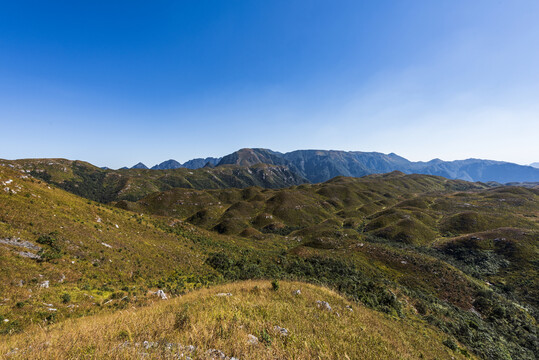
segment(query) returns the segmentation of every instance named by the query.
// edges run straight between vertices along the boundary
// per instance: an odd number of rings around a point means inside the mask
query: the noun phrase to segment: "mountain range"
[[[209,157],[193,159],[182,164],[172,159],[156,165],[150,169],[159,170],[182,168],[197,169],[206,166],[218,167],[225,165],[252,166],[260,163],[287,167],[292,171],[312,183],[323,182],[337,176],[343,176],[360,177],[372,174],[400,171],[406,174],[416,173],[421,174],[442,176],[451,179],[487,182],[492,181],[501,183],[518,182],[539,182],[539,163],[534,163],[529,166],[525,166],[507,162],[478,159],[472,159],[449,161],[434,159],[427,162],[414,162],[393,153],[387,154],[372,152],[325,150],[299,150],[283,153],[261,148],[245,148],[220,158]],[[144,164],[139,163],[131,168],[140,169],[147,168]]]
[[[193,169],[191,170],[202,168],[208,165],[213,166],[217,165],[222,158],[206,157],[208,158],[196,158],[188,161],[183,164],[173,159],[170,159],[159,164],[154,165],[150,170],[168,170],[182,168]],[[135,165],[129,168],[134,169],[150,169],[144,163],[140,162]],[[128,169],[128,167],[123,167],[120,169]]]

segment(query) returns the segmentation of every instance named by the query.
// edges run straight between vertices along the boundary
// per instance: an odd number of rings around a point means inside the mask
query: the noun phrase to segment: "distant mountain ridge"
[[[286,153],[282,153],[262,148],[244,148],[221,158],[194,159],[182,164],[174,160],[169,160],[151,168],[154,169],[171,169],[182,167],[193,169],[202,168],[208,164],[217,167],[225,165],[250,166],[261,163],[288,167],[302,177],[314,183],[324,182],[336,176],[343,176],[360,177],[372,174],[400,171],[406,174],[416,173],[421,174],[442,176],[451,179],[486,182],[493,181],[501,183],[518,182],[539,182],[539,163],[535,163],[529,166],[525,166],[507,162],[478,159],[472,159],[449,161],[434,159],[427,162],[412,162],[394,153],[386,154],[375,152],[345,151],[329,150],[298,150]]]
[[[141,162],[140,162],[130,168],[133,169],[148,169],[148,167],[144,164]]]
[[[190,160],[184,163],[183,164],[175,160],[171,159],[155,165],[150,169],[154,170],[168,170],[181,168],[196,169],[202,168],[207,165],[216,166],[222,158],[206,157],[208,158],[198,158]],[[145,165],[139,162],[136,166],[140,164]],[[133,167],[131,168],[137,168]]]

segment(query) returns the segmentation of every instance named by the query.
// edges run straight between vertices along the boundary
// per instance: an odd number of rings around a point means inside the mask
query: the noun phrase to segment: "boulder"
[[[251,334],[248,334],[248,338],[247,343],[251,345],[257,345],[258,343],[258,338],[255,336]]]
[[[164,291],[160,289],[158,291],[153,294],[157,295],[160,299],[164,300],[167,300],[168,298]]]
[[[328,302],[324,301],[317,300],[316,303],[318,308],[322,309],[323,310],[332,311],[332,309]]]
[[[289,335],[289,331],[287,329],[276,325],[275,327],[274,325],[274,330],[275,330],[280,333],[280,335],[284,336],[288,336]]]

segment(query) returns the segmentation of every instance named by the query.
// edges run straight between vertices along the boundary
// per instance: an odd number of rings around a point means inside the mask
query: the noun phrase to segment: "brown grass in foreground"
[[[66,321],[46,328],[35,327],[21,334],[0,338],[0,357],[10,359],[171,359],[185,358],[200,359],[219,358],[216,349],[230,357],[241,359],[455,359],[464,357],[441,344],[446,336],[420,321],[393,318],[350,302],[331,290],[299,282],[282,282],[278,290],[274,291],[269,281],[246,281],[194,291],[178,298],[156,302],[148,307]],[[328,301],[333,311],[317,308],[316,300]],[[248,344],[249,333],[258,338],[258,344]],[[288,329],[288,335],[282,335],[275,326]],[[216,296],[220,293],[231,293],[233,296]],[[296,289],[302,290],[300,295],[293,294]]]

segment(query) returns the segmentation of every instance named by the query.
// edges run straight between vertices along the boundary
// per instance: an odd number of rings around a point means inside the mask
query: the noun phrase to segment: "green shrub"
[[[71,295],[68,293],[64,293],[61,297],[63,303],[69,303],[71,300]]]
[[[272,343],[272,338],[269,333],[265,330],[267,329],[263,329],[259,337],[260,341],[265,345],[269,347]]]
[[[41,262],[48,262],[52,260],[59,259],[62,255],[62,249],[58,241],[56,232],[51,232],[51,233],[39,236],[36,242],[40,244],[45,246],[38,253]]]
[[[20,301],[16,303],[16,307],[19,308],[21,308],[25,306],[25,302],[24,301]]]
[[[271,284],[274,291],[278,291],[280,286],[279,283],[280,282],[276,279],[274,280],[273,280]]]
[[[449,338],[445,340],[444,339],[443,344],[446,346],[450,349],[454,351],[458,349],[457,343],[451,338]]]

